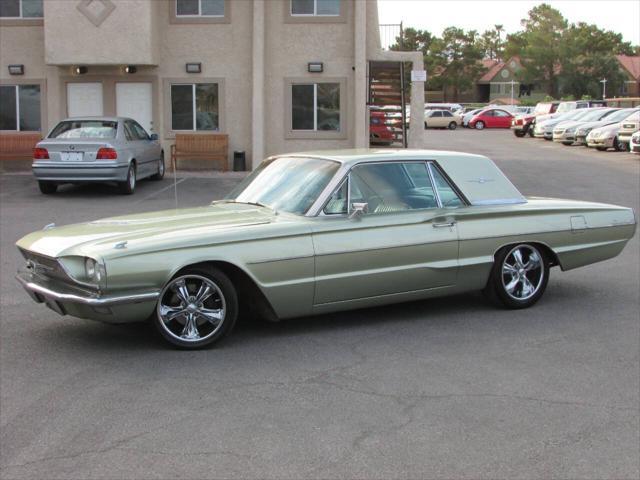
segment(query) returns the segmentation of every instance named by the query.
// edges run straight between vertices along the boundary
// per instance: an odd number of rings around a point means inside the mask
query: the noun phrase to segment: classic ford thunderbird
[[[637,230],[633,209],[606,204],[543,198],[525,198],[488,157],[452,152],[409,150],[345,150],[279,155],[267,159],[226,197],[207,206],[114,217],[77,225],[51,226],[23,237],[16,243],[27,262],[17,278],[35,302],[44,303],[58,313],[112,323],[150,319],[169,343],[186,349],[210,345],[227,335],[242,312],[274,320],[427,298],[480,289],[501,306],[517,309],[531,306],[543,296],[553,265],[568,270],[617,256]]]

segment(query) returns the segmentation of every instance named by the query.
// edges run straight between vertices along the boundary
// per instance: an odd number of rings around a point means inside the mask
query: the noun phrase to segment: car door
[[[431,116],[428,120],[427,122],[428,126],[433,128],[437,128],[442,126],[442,112],[438,110],[432,112]]]
[[[157,160],[159,156],[156,146],[142,126],[136,121],[132,120],[130,123],[135,137],[137,141],[137,151],[138,167],[141,174],[140,176],[148,176],[157,172]]]
[[[493,123],[492,127],[497,128],[509,128],[511,123],[512,116],[508,112],[501,110],[495,110],[494,112]]]
[[[422,292],[452,287],[456,284],[458,265],[458,239],[454,211],[443,206],[433,188],[432,176],[426,162],[375,162],[361,164],[353,168],[331,197],[313,225],[313,239],[315,251],[315,286],[314,305],[318,306],[373,297],[414,292],[418,295]],[[367,212],[353,217],[354,208],[366,205]]]

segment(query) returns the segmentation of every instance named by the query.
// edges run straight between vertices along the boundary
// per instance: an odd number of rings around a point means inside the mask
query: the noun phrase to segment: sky
[[[381,24],[391,24],[403,22],[403,26],[424,29],[439,35],[447,26],[456,26],[467,30],[474,29],[481,33],[497,24],[502,24],[508,34],[521,30],[520,20],[526,17],[528,11],[543,1],[515,0],[378,0],[379,18]],[[623,35],[624,40],[636,45],[640,44],[640,0],[547,0],[546,2],[561,12],[570,23],[584,22],[597,25],[601,29],[610,30]]]

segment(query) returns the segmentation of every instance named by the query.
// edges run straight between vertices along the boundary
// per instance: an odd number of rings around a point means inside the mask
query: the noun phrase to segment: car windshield
[[[336,173],[340,166],[338,162],[323,159],[295,157],[281,157],[264,161],[258,168],[234,189],[224,200],[231,201],[264,205],[276,210],[302,215],[306,213]]]
[[[50,134],[48,138],[78,139],[83,138],[105,138],[112,139],[116,137],[117,127],[117,122],[113,121],[89,120],[67,120],[59,123]]]
[[[611,113],[611,110],[609,110],[601,108],[596,108],[580,119],[580,120],[585,122],[594,121],[600,120],[603,116],[609,113]]]
[[[567,103],[561,103],[558,107],[556,111],[556,113],[562,113],[567,112],[576,108],[576,104],[571,102]]]
[[[550,112],[552,107],[552,104],[548,103],[539,103],[538,105],[537,103],[535,110],[534,109],[534,114],[542,114]]]
[[[611,114],[606,117],[606,120],[610,120],[612,122],[619,122],[627,118],[634,110],[630,109],[622,109],[624,110],[617,111]]]

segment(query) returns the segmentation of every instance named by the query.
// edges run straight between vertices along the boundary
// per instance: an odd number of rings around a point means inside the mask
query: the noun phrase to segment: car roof
[[[519,191],[490,159],[481,155],[450,151],[411,149],[348,149],[344,150],[324,150],[277,155],[269,158],[295,157],[327,159],[338,162],[348,168],[362,162],[391,161],[431,160],[439,164],[471,203],[475,205],[487,204],[522,203],[526,201]]]
[[[103,121],[116,121],[114,122],[129,120],[133,120],[129,117],[107,116],[80,116],[76,117],[69,117],[60,121],[84,121],[82,120],[94,121],[98,120]]]

